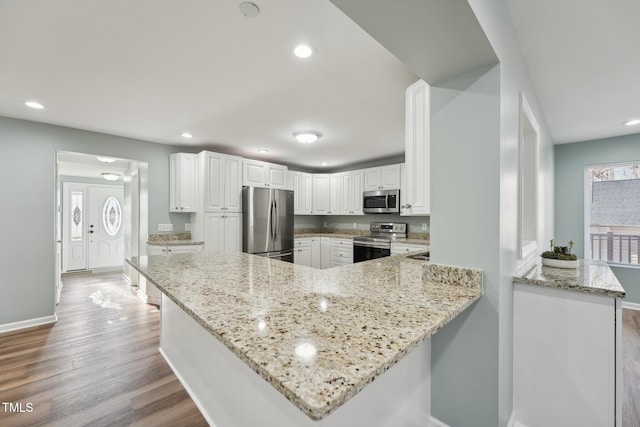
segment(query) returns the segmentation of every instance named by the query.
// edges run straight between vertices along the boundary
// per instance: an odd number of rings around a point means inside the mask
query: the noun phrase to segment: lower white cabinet
[[[620,426],[620,383],[621,301],[618,297],[519,283],[514,283],[513,336],[514,410],[518,417],[516,424],[528,426],[552,426],[613,427]]]
[[[138,285],[138,289],[137,293],[139,298],[149,304],[159,305],[160,303],[161,292],[143,276],[139,274]],[[156,255],[169,255],[175,253],[202,251],[204,245],[181,245],[177,246],[171,245],[164,245],[160,246],[147,244],[147,253],[149,256]]]
[[[295,238],[294,241],[294,263],[311,267],[312,265],[312,253],[311,238]]]
[[[331,267],[334,267],[353,263],[353,239],[345,239],[331,238],[331,250],[330,263]]]
[[[352,239],[341,239],[326,237],[305,237],[294,239],[294,263],[315,268],[323,269],[353,263],[353,243]]]
[[[321,248],[320,253],[320,268],[322,269],[331,268],[331,237],[320,237],[320,244]]]
[[[241,238],[242,220],[241,213],[211,213],[204,216],[205,221],[204,226],[204,250],[215,250],[238,251],[242,250]]]
[[[427,244],[400,243],[391,243],[391,255],[405,254],[406,253],[420,251],[427,251],[429,247]]]

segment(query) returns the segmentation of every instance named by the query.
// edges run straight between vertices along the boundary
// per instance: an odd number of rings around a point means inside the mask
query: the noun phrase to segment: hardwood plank
[[[59,321],[54,325],[42,326],[0,334],[0,401],[34,405],[32,413],[7,413],[0,408],[0,426],[41,426],[180,425],[207,426],[206,422],[159,352],[159,311],[157,307],[143,304],[119,272],[98,274],[70,274],[63,277],[62,299],[57,311]]]

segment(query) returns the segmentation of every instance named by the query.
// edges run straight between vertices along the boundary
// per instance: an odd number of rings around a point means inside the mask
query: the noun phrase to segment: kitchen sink
[[[431,260],[430,259],[430,252],[425,252],[417,254],[409,256],[408,257],[408,258],[413,259],[427,261]]]

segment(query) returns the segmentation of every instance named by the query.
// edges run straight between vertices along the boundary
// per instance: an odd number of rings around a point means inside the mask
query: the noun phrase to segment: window
[[[122,218],[121,205],[115,197],[110,197],[104,202],[103,213],[103,225],[106,233],[111,236],[115,236],[120,230],[122,222]]]
[[[640,248],[640,162],[622,164],[593,166],[586,169],[586,198],[585,233],[587,238],[585,257],[595,260],[603,260],[613,263],[638,265]]]
[[[518,234],[517,251],[518,259],[525,259],[537,251],[538,237],[538,163],[539,127],[536,121],[523,93],[520,93],[520,104],[519,164],[518,213]]]
[[[70,233],[71,231],[70,240],[73,241],[81,241],[83,238],[83,225],[82,221],[83,217],[83,192],[71,192],[71,216]]]

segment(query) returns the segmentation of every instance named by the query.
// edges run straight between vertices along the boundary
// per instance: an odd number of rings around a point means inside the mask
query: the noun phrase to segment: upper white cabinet
[[[364,170],[354,170],[340,173],[340,202],[339,213],[342,215],[363,215],[363,200],[364,178]]]
[[[202,182],[204,187],[203,202],[203,210],[206,212],[242,212],[241,200],[242,182],[242,157],[221,154],[207,151],[204,151],[199,154],[200,169],[199,167],[200,182]]]
[[[408,88],[406,92],[405,119],[405,168],[402,180],[402,186],[400,194],[401,202],[401,215],[430,215],[430,117],[429,98],[430,88],[426,82],[419,80]]]
[[[196,209],[196,197],[197,183],[196,179],[197,173],[197,155],[189,153],[175,153],[170,155],[170,212],[194,212]]]
[[[393,164],[384,166],[364,169],[364,191],[370,191],[386,189],[400,189],[400,164]]]
[[[263,187],[267,187],[277,189],[287,189],[287,166],[279,165],[261,161],[245,159],[243,161],[243,168],[242,181],[244,186]]]
[[[330,175],[330,180],[329,203],[329,209],[327,213],[331,215],[335,215],[340,214],[341,196],[341,173],[335,173]]]
[[[330,209],[330,191],[331,181],[330,179],[331,175],[327,174],[315,174],[312,176],[313,186],[313,213],[317,215],[325,215],[329,213]]]
[[[294,215],[309,215],[313,213],[313,205],[312,174],[294,171],[288,171],[288,176],[289,184],[288,188],[294,191]]]

